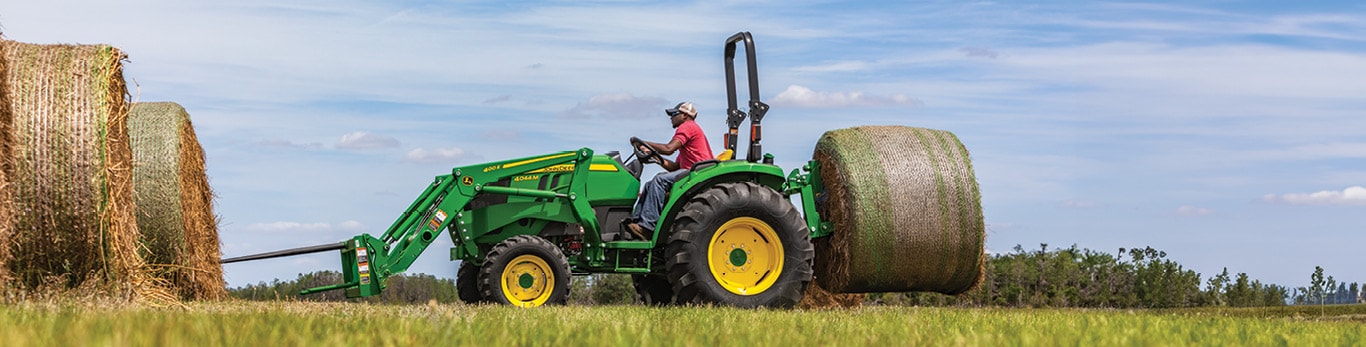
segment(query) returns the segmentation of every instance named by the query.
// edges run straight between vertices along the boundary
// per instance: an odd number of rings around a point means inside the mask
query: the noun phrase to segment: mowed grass
[[[97,307],[74,304],[20,304],[0,307],[0,341],[9,346],[100,346],[104,345],[213,346],[284,346],[313,345],[358,346],[397,345],[600,346],[656,345],[671,346],[757,345],[762,346],[861,345],[883,346],[932,345],[1273,345],[1338,346],[1366,344],[1366,321],[1366,306],[1349,306],[1336,316],[1314,316],[1309,309],[1260,314],[1252,309],[1145,311],[1032,309],[877,307],[828,310],[753,310],[699,307],[658,308],[635,306],[586,307],[576,306],[523,309],[496,306],[424,305],[399,306],[343,303],[299,303],[224,302],[190,304],[186,307],[163,308]]]

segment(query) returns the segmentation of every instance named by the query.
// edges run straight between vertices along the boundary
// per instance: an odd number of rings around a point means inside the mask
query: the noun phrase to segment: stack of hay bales
[[[128,143],[126,89],[122,73],[123,52],[108,45],[41,45],[3,41],[7,68],[6,85],[10,108],[5,118],[9,121],[10,153],[5,172],[13,189],[12,203],[15,213],[7,266],[13,279],[26,289],[55,285],[74,287],[90,286],[134,294],[145,294],[154,289],[147,281],[144,262],[138,252],[138,233],[134,212],[132,184],[132,154]]]
[[[215,299],[226,295],[220,267],[216,218],[211,211],[212,195],[205,173],[203,153],[184,109],[172,103],[153,103],[130,108],[121,66],[126,57],[119,49],[106,45],[37,45],[0,40],[0,159],[0,241],[0,286],[26,290],[59,290],[83,288],[152,301],[174,301],[170,291],[184,299]]]
[[[814,157],[820,164],[820,174],[824,187],[822,216],[833,223],[833,235],[815,240],[817,255],[814,266],[816,283],[833,293],[929,291],[950,294],[962,293],[974,287],[983,276],[985,229],[979,190],[966,149],[954,134],[945,131],[899,126],[863,126],[826,132],[817,142]]]
[[[133,106],[129,119],[129,128],[134,159],[133,179],[138,211],[137,222],[145,249],[144,255],[156,276],[169,281],[182,298],[194,300],[220,298],[226,295],[221,264],[216,218],[212,211],[212,194],[205,172],[204,153],[197,139],[188,114],[182,106],[171,102],[140,102]]]
[[[0,159],[0,241],[0,285],[21,290],[82,288],[151,301],[175,301],[169,290],[186,299],[217,299],[226,295],[220,267],[216,219],[211,210],[212,196],[205,173],[204,155],[184,109],[172,103],[153,103],[136,107],[136,114],[131,115],[122,69],[125,53],[109,45],[42,45],[0,40]]]

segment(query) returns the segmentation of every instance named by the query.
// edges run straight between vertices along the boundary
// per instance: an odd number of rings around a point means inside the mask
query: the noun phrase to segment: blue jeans
[[[658,174],[645,184],[642,194],[635,204],[632,217],[644,229],[654,230],[660,217],[661,211],[666,202],[665,196],[675,182],[690,172],[686,168]]]

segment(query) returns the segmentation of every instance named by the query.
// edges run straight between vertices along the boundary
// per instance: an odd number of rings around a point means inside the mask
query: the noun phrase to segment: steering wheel
[[[638,158],[644,163],[648,164],[653,163],[663,163],[663,159],[657,151],[645,144],[643,140],[633,136],[630,140],[634,154]]]

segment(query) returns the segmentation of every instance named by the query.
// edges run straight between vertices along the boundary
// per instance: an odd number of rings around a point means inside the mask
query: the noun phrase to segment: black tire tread
[[[649,306],[668,306],[673,304],[674,295],[672,286],[669,282],[667,276],[654,274],[633,274],[632,278],[638,301]]]
[[[691,198],[676,217],[666,248],[668,276],[673,286],[675,302],[682,304],[715,304],[744,307],[766,307],[787,308],[794,307],[802,298],[806,287],[812,279],[814,251],[804,219],[789,200],[771,188],[750,182],[733,182],[719,184]],[[769,292],[754,295],[755,300],[737,299],[739,296],[724,291],[718,292],[701,281],[712,280],[705,264],[694,266],[695,261],[705,262],[704,258],[694,260],[699,248],[705,250],[706,245],[700,245],[710,239],[711,233],[702,229],[712,218],[735,211],[754,213],[771,213],[776,220],[768,221],[782,239],[787,232],[786,238],[794,244],[784,244],[785,258],[784,272]]]
[[[464,302],[468,304],[478,304],[487,302],[484,298],[479,288],[477,280],[480,268],[469,261],[462,261],[457,272],[456,283],[458,297]]]
[[[499,277],[509,261],[516,256],[539,250],[548,253],[543,256],[549,265],[560,270],[555,279],[556,288],[552,288],[552,297],[544,304],[549,305],[562,305],[566,303],[569,296],[569,283],[571,274],[567,259],[558,247],[541,237],[528,235],[519,235],[507,239],[494,246],[487,255],[484,266],[479,268],[478,287],[483,301],[503,304],[508,304],[500,291]],[[531,247],[527,252],[517,252],[526,247]]]

